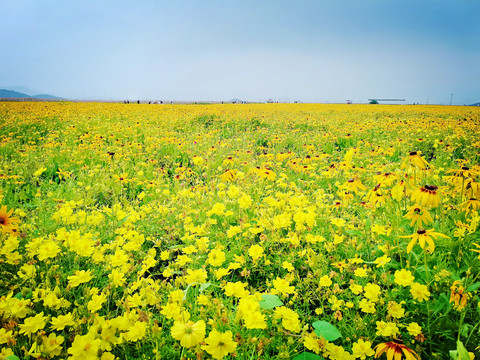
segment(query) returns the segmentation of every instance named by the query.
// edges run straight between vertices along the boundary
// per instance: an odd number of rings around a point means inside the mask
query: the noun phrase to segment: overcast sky
[[[480,1],[476,0],[316,0],[242,0],[236,1],[222,0],[116,1],[100,0],[0,0],[0,87],[23,86],[41,93],[47,93],[67,98],[87,98],[159,100],[228,100],[234,98],[252,101],[272,99],[283,101],[324,102],[367,102],[369,98],[402,98],[409,102],[449,104],[453,96],[453,104],[468,104],[480,101]]]

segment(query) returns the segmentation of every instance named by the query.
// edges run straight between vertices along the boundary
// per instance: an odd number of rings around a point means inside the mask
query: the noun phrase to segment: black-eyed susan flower
[[[435,246],[433,239],[440,237],[447,238],[449,237],[445,235],[440,233],[435,232],[434,229],[426,230],[420,227],[417,232],[411,235],[403,236],[399,237],[406,238],[412,238],[407,247],[407,253],[410,253],[417,241],[420,247],[430,253],[434,252]],[[426,249],[426,244],[428,245]]]
[[[426,185],[423,187],[417,188],[412,195],[412,201],[428,207],[437,207],[440,202],[440,198],[438,194],[438,187],[435,185]]]
[[[414,359],[420,360],[420,356],[414,351],[405,345],[398,342],[392,341],[394,342],[388,342],[379,344],[375,348],[375,358],[379,358],[383,354],[385,353],[387,357],[387,360],[401,360],[404,355],[406,360],[416,360]]]
[[[235,169],[227,169],[220,177],[222,181],[226,182],[230,182],[236,180],[238,175],[237,174],[238,171]]]
[[[475,213],[479,208],[480,210],[480,200],[479,200],[475,198],[470,198],[470,199],[460,204],[459,207],[463,211],[467,214],[471,213]]]
[[[429,166],[428,162],[423,158],[421,156],[421,152],[413,151],[411,152],[410,152],[408,157],[405,159],[401,165],[401,168],[405,168],[408,170],[415,169],[423,169]]]
[[[403,217],[411,220],[410,226],[423,227],[423,225],[429,224],[429,223],[433,222],[433,220],[429,212],[425,208],[421,206],[414,205],[410,207],[409,206],[407,214],[403,215],[405,216]]]
[[[2,233],[13,234],[11,233],[16,233],[19,221],[20,220],[16,217],[12,216],[13,212],[13,208],[8,211],[7,210],[7,206],[2,206],[0,209],[0,230]]]

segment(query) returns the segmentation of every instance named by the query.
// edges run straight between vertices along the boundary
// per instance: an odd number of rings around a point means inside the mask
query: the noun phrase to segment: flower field
[[[0,359],[308,359],[480,359],[480,108],[445,106],[278,104],[170,105],[31,102],[2,102],[0,112]]]

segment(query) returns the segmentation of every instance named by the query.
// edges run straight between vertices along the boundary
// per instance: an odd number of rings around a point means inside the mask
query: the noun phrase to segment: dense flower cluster
[[[163,105],[79,103],[5,102],[0,105],[0,359],[32,358],[39,359],[228,359],[365,359],[369,358],[408,359],[478,356],[480,309],[480,165],[480,109],[468,107],[327,105],[309,104]]]

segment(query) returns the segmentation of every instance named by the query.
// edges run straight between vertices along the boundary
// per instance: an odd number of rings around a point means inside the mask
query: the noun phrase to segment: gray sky
[[[228,100],[232,98],[254,101],[270,99],[311,102],[367,102],[368,98],[404,98],[408,102],[449,104],[453,93],[453,104],[467,104],[480,101],[480,0],[431,1],[427,0],[334,0],[326,1],[290,0],[194,1],[182,0],[158,1],[61,0],[0,0],[0,88],[19,86],[67,98],[87,98],[161,100]]]

